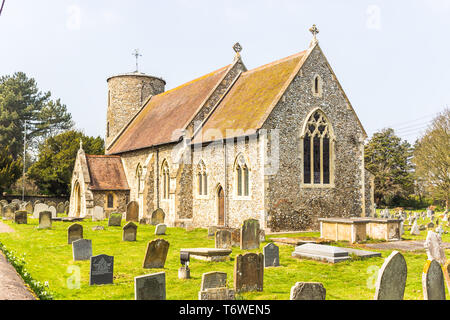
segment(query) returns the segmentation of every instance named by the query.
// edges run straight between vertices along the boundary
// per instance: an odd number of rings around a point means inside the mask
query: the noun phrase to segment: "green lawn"
[[[168,228],[165,236],[157,236],[169,240],[170,246],[165,269],[143,269],[142,264],[147,243],[157,238],[154,234],[154,226],[138,225],[137,242],[122,242],[122,227],[107,227],[107,220],[100,222],[83,221],[84,238],[93,240],[93,255],[106,254],[114,256],[114,285],[89,286],[89,261],[73,262],[72,257],[72,246],[67,244],[67,227],[71,224],[64,222],[54,222],[51,230],[37,230],[38,220],[29,218],[28,225],[17,225],[9,221],[2,221],[16,230],[16,233],[0,233],[0,242],[17,255],[25,254],[26,267],[34,279],[43,282],[47,281],[55,299],[134,299],[134,277],[164,271],[166,272],[166,283],[167,299],[197,299],[203,273],[213,271],[227,272],[229,285],[233,287],[233,270],[236,255],[244,252],[238,248],[233,248],[231,260],[226,262],[205,262],[191,259],[191,280],[178,280],[179,252],[180,248],[205,247],[214,247],[214,238],[207,238],[207,229],[198,229],[188,232],[181,228]],[[280,267],[264,269],[264,291],[247,293],[238,296],[239,299],[266,299],[270,300],[281,299],[289,299],[290,288],[298,281],[315,281],[323,283],[327,291],[327,299],[372,299],[375,292],[374,284],[376,280],[375,268],[380,267],[391,251],[381,251],[383,258],[357,259],[336,264],[331,264],[314,261],[291,258],[294,246],[280,245]],[[405,299],[422,299],[421,276],[427,254],[403,253],[408,265],[407,286],[405,292]],[[81,289],[69,289],[67,285],[68,278],[73,275],[68,272],[68,267],[73,265],[80,266]],[[423,230],[421,236],[411,237],[407,231],[404,237],[410,239],[425,238],[427,232]],[[99,225],[106,227],[104,231],[93,231],[92,227]],[[296,236],[319,236],[319,233],[301,233]],[[293,234],[268,236],[265,238],[278,237],[293,236]],[[442,240],[450,242],[450,235],[446,234]],[[261,245],[260,253],[267,242]]]

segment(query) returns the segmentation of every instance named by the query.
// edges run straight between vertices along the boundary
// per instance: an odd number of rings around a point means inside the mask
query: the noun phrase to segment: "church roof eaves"
[[[86,160],[90,178],[89,189],[94,191],[117,190],[121,190],[125,191],[130,190],[126,177],[120,156],[102,155],[86,155]]]

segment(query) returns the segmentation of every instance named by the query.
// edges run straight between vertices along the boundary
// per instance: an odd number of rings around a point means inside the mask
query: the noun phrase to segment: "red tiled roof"
[[[214,140],[252,134],[261,127],[295,75],[299,70],[307,55],[307,51],[304,51],[285,58],[242,73],[240,77],[204,124],[201,133],[194,137],[193,143],[212,141]]]
[[[94,190],[129,190],[129,188],[126,177],[120,157],[118,156],[90,155],[86,155],[87,164],[91,181],[89,189]]]
[[[207,99],[214,89],[224,76],[229,66],[227,66],[187,83],[168,91],[152,97],[142,110],[134,119],[108,151],[108,154],[117,154],[125,152],[178,141],[182,135],[182,131],[203,102]]]

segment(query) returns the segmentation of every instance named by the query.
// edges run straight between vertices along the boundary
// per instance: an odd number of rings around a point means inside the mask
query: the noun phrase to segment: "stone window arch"
[[[106,195],[106,207],[109,209],[115,208],[115,197],[113,192],[108,192]]]
[[[330,186],[334,185],[334,144],[335,140],[331,124],[322,110],[316,109],[309,117],[304,127],[301,139],[302,153],[303,158],[302,165],[302,178],[304,186]]]
[[[165,159],[162,164],[161,171],[162,181],[163,199],[169,199],[170,187],[170,174],[168,162]]]
[[[250,172],[249,167],[245,158],[242,154],[241,154],[237,156],[235,163],[235,175],[236,195],[239,196],[249,196],[250,194]]]
[[[204,196],[208,194],[208,177],[207,173],[206,166],[203,160],[200,160],[200,161],[197,167],[197,178],[198,194],[202,196],[203,194]]]
[[[136,173],[135,178],[136,176],[136,182],[137,194],[139,195],[141,192],[143,188],[142,187],[142,183],[143,169],[141,164],[139,163],[136,168]]]
[[[320,75],[316,74],[313,78],[312,89],[313,96],[318,97],[322,97],[323,81]]]

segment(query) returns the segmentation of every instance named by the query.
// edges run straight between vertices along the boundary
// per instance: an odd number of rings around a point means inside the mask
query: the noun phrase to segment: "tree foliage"
[[[18,72],[10,76],[6,76],[0,77],[0,146],[4,146],[9,145],[9,149],[14,159],[17,159],[23,150],[24,130],[24,121],[27,120],[27,136],[29,140],[34,142],[31,146],[36,149],[36,146],[50,136],[69,129],[73,126],[72,118],[65,105],[61,103],[60,99],[52,100],[50,92],[43,93],[38,88],[36,82],[33,78],[28,78],[25,73]]]
[[[406,197],[413,192],[413,175],[412,171],[413,167],[411,162],[412,154],[412,147],[407,141],[403,141],[395,134],[393,129],[388,128],[374,134],[365,147],[365,165],[375,176],[375,200],[378,206],[383,205],[396,205],[395,201]]]
[[[450,197],[450,109],[446,108],[442,113],[435,118],[423,137],[416,142],[413,161],[416,167],[416,174],[418,178],[425,187],[426,191],[429,192],[434,199],[444,201],[447,208],[448,208]]]
[[[23,169],[22,162],[21,158],[15,160],[9,150],[9,147],[0,148],[0,194],[2,194],[5,190],[9,189],[14,182],[19,178],[21,174]]]
[[[86,153],[94,155],[104,154],[104,140],[100,137],[89,137],[78,131],[71,130],[47,139],[39,148],[38,160],[29,168],[28,173],[29,177],[33,179],[39,187],[42,193],[56,195],[69,195],[72,174],[74,167],[76,156],[80,146],[80,140],[82,140],[83,148]]]

